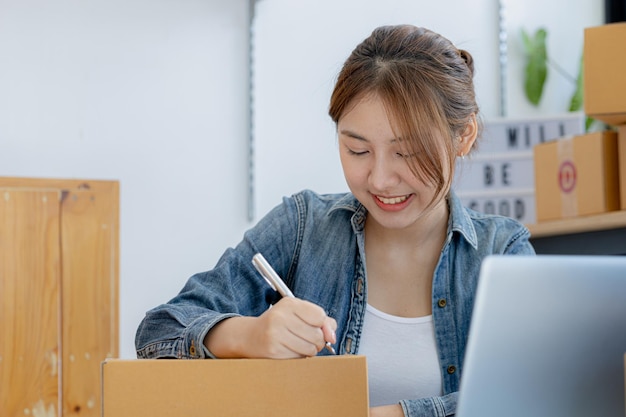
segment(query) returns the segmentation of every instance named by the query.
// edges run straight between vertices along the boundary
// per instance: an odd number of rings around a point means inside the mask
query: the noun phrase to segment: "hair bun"
[[[473,77],[474,69],[474,65],[473,58],[470,53],[462,49],[459,49],[459,53],[461,57],[469,68],[472,75]]]

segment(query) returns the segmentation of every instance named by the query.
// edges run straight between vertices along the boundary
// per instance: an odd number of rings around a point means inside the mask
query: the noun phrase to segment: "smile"
[[[377,199],[383,203],[388,205],[392,205],[401,203],[407,200],[408,198],[407,194],[404,196],[388,198],[380,196],[376,196]]]

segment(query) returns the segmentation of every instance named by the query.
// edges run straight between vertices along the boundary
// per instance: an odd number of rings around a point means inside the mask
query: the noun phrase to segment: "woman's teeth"
[[[389,204],[389,205],[393,204],[397,204],[403,202],[407,200],[408,196],[395,197],[391,198],[387,198],[379,196],[377,196],[378,199],[385,204]]]

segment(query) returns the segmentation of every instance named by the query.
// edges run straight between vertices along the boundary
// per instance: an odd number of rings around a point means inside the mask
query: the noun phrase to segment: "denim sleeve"
[[[431,397],[412,400],[402,400],[400,404],[406,417],[441,417],[452,416],[455,414],[457,405],[458,392],[454,392],[440,397]]]
[[[520,226],[518,230],[513,233],[510,239],[505,248],[505,254],[516,255],[536,255],[534,248],[529,240],[530,236],[530,233],[526,227]]]
[[[238,316],[259,316],[272,304],[278,300],[279,296],[258,273],[251,262],[253,254],[261,252],[280,275],[286,275],[291,263],[291,255],[295,247],[297,220],[295,205],[292,199],[286,199],[278,206],[245,233],[242,241],[234,248],[227,249],[212,270],[196,274],[190,277],[180,292],[168,302],[148,311],[138,327],[135,338],[135,345],[138,358],[174,358],[189,359],[214,357],[203,344],[205,336],[216,324],[228,318]]]

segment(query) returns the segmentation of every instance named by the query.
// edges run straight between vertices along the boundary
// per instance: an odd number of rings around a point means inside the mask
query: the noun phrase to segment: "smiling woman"
[[[400,155],[419,155],[419,159],[409,157],[408,166],[413,174],[427,185],[436,187],[432,202],[444,196],[450,186],[456,157],[469,153],[479,132],[478,109],[475,96],[473,80],[474,65],[472,56],[466,51],[457,49],[446,39],[426,30],[412,31],[409,27],[399,30],[380,30],[355,50],[346,62],[332,94],[329,113],[341,133],[343,128],[339,117],[353,110],[349,106],[357,106],[370,95],[369,99],[380,100],[379,107],[370,111],[392,119],[388,123],[388,138],[393,138]],[[393,49],[402,40],[411,44],[399,52]],[[372,48],[380,48],[381,53],[374,61],[370,61]]]
[[[327,354],[326,344],[331,343],[339,354],[361,354],[367,356],[371,398],[371,416],[443,416],[454,415],[477,278],[483,257],[492,254],[532,254],[528,230],[513,219],[481,214],[464,207],[450,188],[456,159],[470,152],[481,129],[473,84],[473,59],[467,51],[457,49],[449,40],[430,30],[409,25],[380,26],[356,47],[341,69],[331,99],[329,113],[337,128],[341,165],[351,193],[319,194],[306,189],[287,198],[260,220],[234,249],[228,249],[212,270],[192,276],[176,298],[149,311],[137,330],[136,343],[138,357],[219,358],[259,357],[266,358],[295,358]],[[280,299],[257,273],[250,260],[260,251],[295,296]],[[394,345],[394,372],[387,372],[388,344]]]

